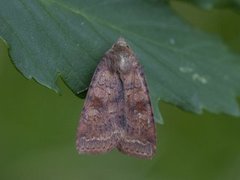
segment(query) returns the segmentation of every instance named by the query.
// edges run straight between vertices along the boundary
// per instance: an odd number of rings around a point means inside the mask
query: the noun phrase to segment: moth
[[[81,115],[80,121],[77,132],[76,146],[79,153],[96,154],[104,153],[116,148],[121,152],[131,156],[148,159],[151,159],[156,150],[156,133],[152,108],[149,96],[149,94],[143,70],[136,57],[131,49],[123,38],[119,38],[117,42],[107,51],[98,65],[92,78]]]

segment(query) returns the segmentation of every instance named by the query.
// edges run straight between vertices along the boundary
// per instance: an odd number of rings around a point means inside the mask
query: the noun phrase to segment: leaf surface
[[[222,112],[233,115],[239,116],[240,112],[236,97],[240,92],[240,70],[239,55],[233,54],[218,38],[199,31],[184,23],[169,9],[168,5],[158,1],[130,0],[104,0],[100,1],[94,0],[24,0],[18,1],[0,0],[0,36],[6,40],[10,48],[10,55],[17,68],[28,78],[33,78],[41,84],[55,90],[59,91],[56,81],[59,75],[75,94],[80,94],[88,87],[95,68],[103,55],[120,36],[124,37],[135,52],[144,69],[149,87],[151,97],[155,112],[156,119],[161,122],[161,117],[158,111],[159,100],[163,100],[174,104],[186,110],[201,113],[203,109],[217,113]]]

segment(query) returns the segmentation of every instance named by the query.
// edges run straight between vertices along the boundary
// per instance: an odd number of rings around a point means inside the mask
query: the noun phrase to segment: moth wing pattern
[[[153,114],[148,90],[143,71],[136,57],[131,49],[123,38],[119,38],[117,42],[106,53],[97,67],[92,79],[82,111],[77,133],[77,150],[81,153],[97,154],[109,151],[116,147],[120,151],[128,155],[147,159],[151,159],[156,150],[156,133]]]
[[[111,150],[116,147],[118,138],[120,133],[116,127],[116,122],[119,117],[119,108],[122,107],[119,100],[117,99],[121,99],[122,93],[122,86],[119,78],[116,73],[112,73],[107,58],[103,57],[96,69],[94,74],[85,100],[84,107],[81,114],[80,122],[78,128],[77,139],[76,143],[77,145],[77,149],[79,153],[89,153],[94,154],[106,152]]]
[[[121,152],[142,158],[151,159],[156,149],[156,137],[154,119],[150,99],[146,82],[144,75],[143,70],[135,56],[134,55],[129,58],[131,58],[132,66],[131,71],[122,75],[121,79],[123,79],[124,97],[124,105],[125,119],[126,121],[124,130],[125,129],[123,137],[119,143],[118,148]]]

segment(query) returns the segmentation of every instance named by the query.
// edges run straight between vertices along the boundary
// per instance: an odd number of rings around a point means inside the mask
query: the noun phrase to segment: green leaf
[[[181,1],[190,2],[188,3],[193,3],[205,9],[211,9],[217,7],[223,8],[228,7],[234,8],[238,10],[239,10],[240,6],[240,0],[179,0]]]
[[[103,55],[111,46],[119,36],[123,36],[134,50],[144,68],[157,120],[161,119],[158,110],[159,99],[174,104],[184,109],[199,113],[204,109],[217,113],[222,112],[238,116],[240,115],[238,104],[235,98],[240,93],[240,71],[239,56],[229,51],[219,39],[201,32],[183,23],[166,5],[157,1],[131,0],[104,0],[100,1],[94,0],[24,0],[18,1],[0,0],[0,35],[8,42],[10,49],[10,54],[16,67],[28,78],[33,78],[38,82],[54,90],[59,90],[56,81],[59,75],[74,93],[78,94],[84,91],[88,86],[95,68]]]

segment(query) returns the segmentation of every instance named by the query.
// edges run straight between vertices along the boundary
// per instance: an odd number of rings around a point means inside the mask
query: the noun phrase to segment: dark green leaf
[[[229,7],[234,8],[239,10],[240,6],[240,0],[179,0],[181,1],[190,2],[188,3],[193,3],[205,9],[211,9],[215,7],[224,8]]]
[[[124,36],[138,56],[144,68],[149,86],[150,93],[157,118],[159,121],[158,104],[160,99],[174,104],[191,111],[201,113],[203,108],[216,113],[222,112],[234,115],[240,115],[239,107],[235,98],[240,93],[240,71],[239,56],[231,53],[218,38],[200,32],[183,23],[167,6],[158,1],[120,0],[104,0],[100,1],[94,0],[24,0],[18,1],[0,0],[0,35],[8,42],[10,49],[10,55],[17,68],[28,78],[33,78],[40,83],[54,90],[59,90],[55,80],[60,76],[76,95],[83,92],[88,86],[95,68],[103,55],[111,46],[119,36]]]

